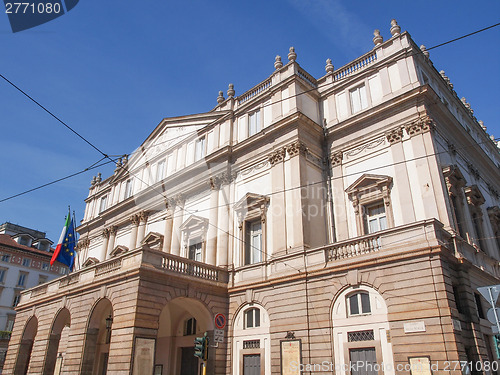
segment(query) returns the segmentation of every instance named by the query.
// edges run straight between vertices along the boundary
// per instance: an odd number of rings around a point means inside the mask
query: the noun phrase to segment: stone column
[[[220,183],[220,178],[216,177],[210,179],[211,192],[210,196],[209,217],[207,236],[206,249],[206,263],[212,265],[216,265],[217,239],[218,215],[218,207]]]
[[[110,257],[110,253],[113,251],[116,237],[117,232],[117,228],[116,226],[112,226],[110,227],[109,228],[109,238],[108,242],[106,259],[109,259]]]
[[[218,201],[221,203],[219,208],[218,219],[219,227],[218,231],[217,240],[217,266],[228,266],[229,236],[229,223],[230,207],[227,205],[230,201],[230,185],[228,180],[227,183],[223,185],[221,191],[220,189],[221,199]]]
[[[132,222],[132,227],[129,245],[129,250],[131,250],[135,249],[137,240],[138,229],[139,221],[139,216],[134,214],[130,218],[131,224]]]
[[[109,228],[105,228],[104,230],[103,228],[102,234],[103,240],[101,248],[100,261],[104,261],[106,258],[107,251],[109,238],[110,232]]]
[[[403,128],[398,128],[386,133],[386,138],[391,145],[390,149],[392,154],[395,174],[394,179],[395,180],[399,190],[399,197],[393,197],[393,201],[402,209],[400,211],[403,219],[402,225],[416,221],[415,217],[414,204],[411,189],[411,184],[407,168],[407,163],[403,162],[406,160],[403,144]],[[392,207],[388,207],[387,212],[392,212]]]
[[[172,239],[173,219],[173,213],[170,208],[167,208],[167,215],[165,219],[165,225],[164,238],[163,242],[162,251],[169,253],[171,250],[170,248]]]
[[[272,195],[270,210],[268,214],[268,220],[271,225],[270,233],[273,233],[272,238],[272,248],[267,250],[268,256],[285,252],[287,248],[286,237],[287,239],[286,228],[286,222],[285,211],[286,207],[285,202],[285,195],[284,191],[285,187],[284,174],[284,165],[285,149],[281,148],[272,153],[269,157],[269,161],[271,165],[271,180],[273,197]]]
[[[144,240],[146,228],[147,217],[147,213],[145,211],[141,211],[139,215],[138,235],[135,248],[136,247],[137,248],[141,247],[142,241]]]
[[[170,253],[177,256],[180,256],[180,250],[181,238],[180,227],[182,223],[183,213],[183,200],[181,196],[177,196],[173,201],[175,205],[172,228],[172,236]]]

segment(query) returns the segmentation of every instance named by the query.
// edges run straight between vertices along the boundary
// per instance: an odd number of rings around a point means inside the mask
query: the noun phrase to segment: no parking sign
[[[224,314],[219,313],[215,315],[214,321],[215,327],[218,329],[224,329],[226,325],[226,318]]]

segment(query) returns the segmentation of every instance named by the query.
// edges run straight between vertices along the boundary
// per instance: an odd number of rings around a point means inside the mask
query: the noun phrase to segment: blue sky
[[[390,19],[396,18],[403,31],[409,32],[416,43],[430,47],[470,32],[500,22],[500,1],[463,2],[459,1],[329,1],[325,0],[241,1],[88,1],[82,0],[70,13],[39,27],[13,34],[5,14],[0,14],[1,73],[26,91],[107,154],[127,154],[133,152],[163,118],[208,111],[214,107],[219,89],[226,92],[228,83],[234,83],[237,96],[268,77],[273,71],[274,57],[279,53],[285,62],[289,46],[295,46],[298,63],[315,77],[323,76],[326,58],[331,58],[337,68],[372,49],[373,29],[379,29],[386,40],[390,37]],[[100,159],[98,153],[6,83],[0,79],[0,200],[83,169]],[[500,26],[474,36],[431,51],[431,59],[438,70],[445,70],[460,97],[465,96],[472,107],[477,118],[484,121],[489,133],[499,138]],[[0,203],[0,222],[8,221],[44,231],[56,242],[69,204],[79,220],[83,217],[84,203],[95,170],[37,191]],[[100,171],[107,177],[114,169],[102,167]]]

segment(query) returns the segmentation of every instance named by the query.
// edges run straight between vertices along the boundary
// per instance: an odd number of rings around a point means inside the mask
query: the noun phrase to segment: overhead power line
[[[101,165],[104,165],[116,161],[111,158],[109,154],[107,154],[102,151],[90,141],[74,129],[52,112],[15,84],[0,73],[0,77],[8,83],[55,119],[103,156],[103,161],[104,157],[110,161]],[[98,167],[92,167],[53,181],[14,195],[0,200],[0,203],[7,200],[17,197],[42,188],[75,176]],[[485,31],[500,25],[500,23],[498,23],[484,28],[437,45],[427,48],[427,50],[431,50],[462,39]],[[278,102],[290,99],[309,92],[314,91],[323,86],[332,85],[328,83],[296,94],[285,99],[281,99],[276,102]],[[349,78],[351,77],[345,77],[334,82],[335,83]],[[416,54],[421,53],[421,51],[417,51]],[[186,136],[185,134],[178,137]],[[366,68],[363,72],[367,72]],[[271,104],[277,103],[275,102]]]

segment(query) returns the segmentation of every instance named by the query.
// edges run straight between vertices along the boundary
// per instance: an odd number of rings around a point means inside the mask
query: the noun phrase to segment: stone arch
[[[185,365],[199,368],[199,364],[196,359],[190,351],[194,350],[193,341],[195,336],[201,336],[206,332],[210,332],[214,330],[213,314],[210,308],[201,300],[186,296],[180,296],[167,301],[159,314],[156,346],[155,363],[163,365],[163,373],[175,374],[180,373],[181,366],[187,361],[191,360],[190,364]],[[196,322],[196,327],[191,326],[188,331],[185,323],[193,317]],[[208,366],[210,370],[210,362]]]
[[[101,298],[95,303],[90,312],[85,333],[83,353],[80,375],[91,375],[94,373],[103,373],[103,369],[107,367],[109,348],[112,330],[111,326],[113,319],[113,306],[109,299],[105,298]],[[110,325],[109,330],[106,326]]]
[[[38,327],[38,320],[36,316],[32,316],[32,317],[28,319],[22,334],[15,366],[14,369],[14,373],[20,375],[27,374],[29,366],[31,354],[35,337],[37,333]]]
[[[332,337],[334,352],[334,360],[337,369],[348,365],[350,361],[355,362],[361,357],[366,362],[372,361],[374,365],[383,363],[389,366],[384,367],[386,375],[394,375],[394,369],[389,365],[394,363],[392,345],[388,339],[389,325],[387,304],[382,295],[374,287],[364,284],[345,286],[336,295],[332,305],[331,315],[333,324]]]
[[[239,306],[234,313],[232,324],[233,337],[232,374],[237,375],[243,374],[243,368],[246,358],[253,357],[253,360],[259,362],[262,373],[271,373],[271,347],[270,324],[270,317],[268,311],[261,303],[255,302],[246,302]],[[250,318],[253,324],[247,323]],[[259,320],[257,325],[257,315]]]
[[[56,363],[58,363],[58,355],[61,337],[63,333],[63,330],[68,330],[71,323],[71,316],[69,311],[66,307],[62,307],[57,313],[53,321],[51,329],[49,334],[47,347],[44,366],[43,375],[50,375],[54,373],[56,367]],[[59,366],[63,365],[62,364],[62,354],[59,360]]]

